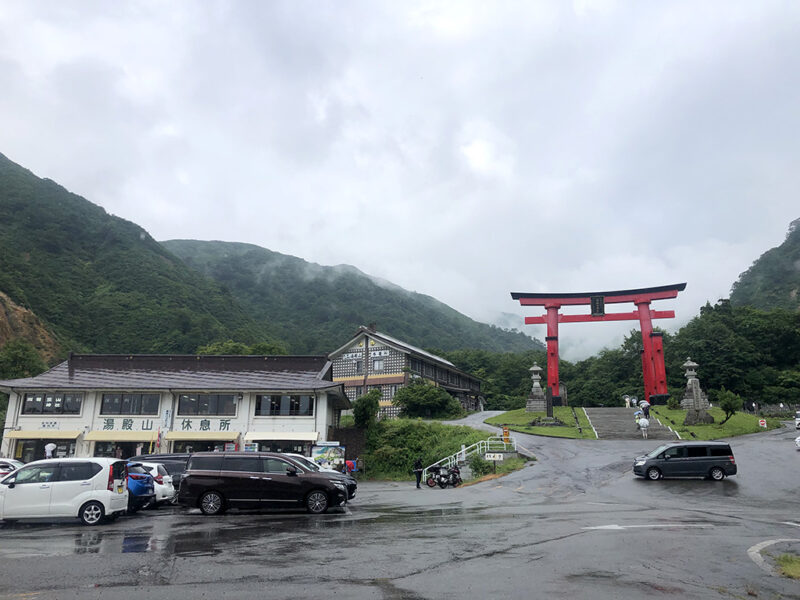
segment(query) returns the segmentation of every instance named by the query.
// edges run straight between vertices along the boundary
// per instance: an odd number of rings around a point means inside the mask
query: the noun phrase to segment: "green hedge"
[[[412,470],[414,461],[418,456],[422,458],[423,466],[427,466],[459,451],[463,445],[468,446],[488,438],[491,434],[463,426],[444,425],[437,422],[426,422],[414,419],[395,419],[378,422],[367,431],[367,451],[364,457],[365,465],[365,477],[369,479],[409,480],[413,478]]]

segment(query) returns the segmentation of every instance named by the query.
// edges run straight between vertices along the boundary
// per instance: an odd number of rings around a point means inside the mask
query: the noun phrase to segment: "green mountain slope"
[[[141,353],[152,352],[193,352],[198,345],[231,337],[250,342],[267,340],[266,327],[248,316],[229,293],[191,269],[156,242],[139,226],[108,214],[101,208],[49,180],[40,178],[0,154],[0,292],[6,293],[16,304],[29,309],[51,326],[63,347],[99,352]]]
[[[543,344],[521,333],[509,331],[475,321],[431,297],[406,291],[398,286],[373,278],[350,266],[325,267],[249,244],[210,241],[172,240],[162,243],[166,249],[185,260],[187,264],[224,285],[257,318],[269,322],[276,336],[286,341],[294,353],[330,352],[344,344],[360,325],[375,323],[379,330],[418,346],[448,350],[472,348],[499,351],[519,351],[541,348]]]
[[[765,310],[780,308],[791,310],[800,310],[800,218],[791,223],[785,240],[781,245],[766,252],[754,262],[748,270],[741,274],[737,282],[733,285],[730,298],[731,303],[736,306],[746,305]]]

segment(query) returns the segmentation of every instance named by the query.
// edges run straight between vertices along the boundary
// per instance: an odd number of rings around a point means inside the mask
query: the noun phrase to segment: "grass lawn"
[[[782,575],[795,579],[800,579],[800,556],[788,554],[783,554],[776,559]]]
[[[719,425],[725,418],[724,412],[718,407],[710,408],[708,412],[714,417],[716,423],[705,425],[695,425],[688,427],[682,425],[686,415],[686,410],[679,409],[674,411],[664,406],[651,407],[651,415],[658,416],[663,425],[672,427],[684,439],[711,440],[764,431],[781,427],[781,418],[760,417],[747,413],[737,413],[728,420],[724,425]],[[765,418],[767,423],[767,429],[759,427],[758,420]],[[691,437],[691,432],[695,433],[695,437]]]
[[[596,439],[593,431],[582,408],[575,408],[582,431],[577,428],[571,407],[553,407],[553,415],[567,425],[563,426],[530,426],[529,423],[538,417],[545,417],[545,412],[526,413],[524,408],[508,411],[500,415],[485,420],[486,423],[497,426],[508,426],[510,430],[531,434],[568,438],[589,439]]]

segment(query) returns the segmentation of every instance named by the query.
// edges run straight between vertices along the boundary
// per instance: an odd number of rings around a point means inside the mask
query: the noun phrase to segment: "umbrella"
[[[638,415],[642,415],[643,413],[644,412],[640,410],[636,410],[638,411],[635,411],[634,416]]]

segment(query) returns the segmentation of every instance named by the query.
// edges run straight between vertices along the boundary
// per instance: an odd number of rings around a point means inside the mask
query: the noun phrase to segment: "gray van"
[[[728,476],[737,474],[737,467],[731,447],[727,442],[710,442],[676,442],[661,446],[646,455],[638,457],[634,460],[633,474],[652,480],[657,480],[663,477],[704,477],[719,481]]]

